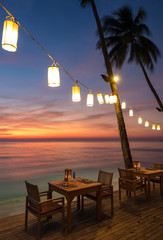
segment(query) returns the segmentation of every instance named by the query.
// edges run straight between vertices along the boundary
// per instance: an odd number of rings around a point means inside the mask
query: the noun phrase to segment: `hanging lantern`
[[[78,87],[77,83],[76,81],[75,86],[72,87],[72,100],[73,102],[77,102],[81,101],[80,90],[79,85]]]
[[[133,109],[130,109],[129,112],[129,116],[132,117],[133,117]]]
[[[160,130],[160,125],[157,125],[157,130]]]
[[[145,121],[145,127],[149,127],[149,121]]]
[[[66,170],[65,168],[65,181],[70,181],[72,177],[72,170],[67,168]]]
[[[155,130],[156,128],[155,124],[152,124],[152,130]]]
[[[126,102],[124,100],[121,105],[122,109],[126,109]]]
[[[87,94],[87,106],[93,106],[94,98],[93,94],[92,94],[90,90],[90,93]]]
[[[99,104],[103,104],[104,102],[103,97],[101,93],[99,93],[98,92],[97,97]]]
[[[11,18],[4,21],[4,22],[2,38],[2,48],[8,51],[15,52],[17,49],[18,32],[18,24],[15,22],[13,17],[9,17]],[[7,18],[9,18],[8,16]]]
[[[115,95],[111,95],[110,98],[110,104],[116,103],[117,101],[117,96]]]
[[[59,68],[56,66],[51,65],[53,66],[49,67],[48,68],[48,86],[51,87],[55,87],[60,86],[60,79]]]
[[[108,104],[110,103],[110,97],[107,93],[107,95],[105,95],[105,103]]]
[[[138,119],[138,124],[142,124],[142,119],[140,115]]]

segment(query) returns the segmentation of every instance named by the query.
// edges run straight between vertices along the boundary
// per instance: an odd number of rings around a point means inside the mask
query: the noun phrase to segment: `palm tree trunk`
[[[90,0],[90,1],[94,15],[96,22],[98,30],[99,36],[101,42],[102,50],[105,62],[106,69],[110,80],[110,85],[112,92],[112,93],[117,95],[117,103],[115,103],[115,109],[118,123],[121,141],[121,145],[124,159],[125,167],[126,168],[132,168],[133,166],[132,158],[129,145],[127,134],[126,130],[123,116],[122,112],[116,84],[112,81],[113,77],[113,73],[110,61],[109,56],[105,42],[105,41],[101,24],[97,11],[94,1],[95,0]]]
[[[158,95],[151,82],[143,65],[143,64],[138,55],[136,55],[140,65],[144,74],[144,75],[149,87],[150,87],[151,90],[156,99],[156,100],[159,105],[162,112],[163,112],[163,105]]]

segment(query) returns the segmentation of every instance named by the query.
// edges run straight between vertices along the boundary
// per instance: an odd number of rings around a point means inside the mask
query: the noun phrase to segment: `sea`
[[[124,163],[120,141],[69,141],[59,141],[61,142],[53,141],[37,142],[31,141],[33,142],[0,142],[0,218],[3,218],[21,213],[24,213],[25,207],[25,197],[26,195],[25,180],[38,185],[40,191],[48,190],[48,182],[64,179],[64,172],[65,168],[70,168],[74,172],[76,177],[81,177],[93,180],[97,180],[99,169],[103,170],[113,172],[113,182],[114,190],[118,190],[118,168],[124,167]],[[159,162],[163,163],[163,141],[156,140],[154,141],[130,141],[130,146],[133,159],[140,161],[142,167],[152,168],[154,162]],[[56,192],[53,197],[58,196]]]

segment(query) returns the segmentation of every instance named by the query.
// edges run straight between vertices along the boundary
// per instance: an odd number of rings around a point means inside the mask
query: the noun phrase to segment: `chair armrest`
[[[46,204],[52,202],[58,203],[62,203],[63,206],[64,204],[64,197],[57,197],[59,198],[54,198],[48,199],[44,201],[39,202],[38,204],[41,205]]]
[[[47,196],[48,196],[49,192],[50,191],[41,191],[43,192],[39,192],[40,197]]]
[[[137,179],[133,180],[135,179],[131,180],[126,178],[119,178],[120,181],[131,183],[140,183],[140,180]]]

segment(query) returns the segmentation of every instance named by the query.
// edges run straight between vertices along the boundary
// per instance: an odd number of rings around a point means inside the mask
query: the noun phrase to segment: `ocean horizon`
[[[38,184],[40,191],[47,190],[48,186],[48,182],[64,179],[64,168],[71,168],[76,175],[76,177],[81,177],[93,180],[97,180],[98,173],[99,169],[107,171],[113,172],[113,182],[114,190],[118,190],[118,176],[119,178],[118,169],[120,167],[124,168],[124,163],[120,141],[116,140],[104,141],[90,141],[85,141],[25,141],[17,141],[1,142],[0,155],[0,218],[9,216],[24,212],[26,191],[24,181],[27,180],[35,184]],[[163,141],[158,140],[150,141],[144,141],[130,140],[130,146],[133,160],[139,160],[142,167],[152,167],[154,162],[163,162]],[[54,197],[59,195],[54,193]]]

